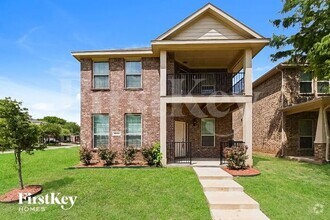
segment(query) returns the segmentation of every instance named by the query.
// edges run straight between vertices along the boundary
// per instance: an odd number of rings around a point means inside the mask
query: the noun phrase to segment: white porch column
[[[324,110],[322,106],[319,110],[318,120],[317,123],[317,127],[316,132],[315,139],[314,143],[326,143],[326,138],[325,125]]]
[[[245,49],[243,59],[243,67],[245,74],[244,80],[244,84],[245,88],[244,87],[245,95],[252,96],[252,50],[250,49]]]
[[[167,164],[166,145],[167,133],[167,112],[167,106],[166,101],[162,98],[160,98],[160,142],[162,157],[162,164],[165,165]]]
[[[251,96],[251,101],[244,104],[243,111],[243,141],[244,141],[246,146],[248,146],[247,152],[248,158],[246,162],[246,165],[251,166],[253,165],[252,152],[252,98]]]
[[[160,95],[161,97],[165,97],[166,96],[167,82],[167,70],[166,72],[167,64],[167,52],[165,51],[160,51]]]

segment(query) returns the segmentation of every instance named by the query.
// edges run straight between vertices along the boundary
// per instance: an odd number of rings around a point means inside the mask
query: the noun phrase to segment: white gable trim
[[[182,21],[157,38],[156,40],[163,40],[167,37],[183,27],[196,18],[208,10],[212,10],[222,18],[226,20],[231,24],[246,33],[256,38],[264,38],[264,37],[251,29],[226,13],[213,5],[209,3]]]

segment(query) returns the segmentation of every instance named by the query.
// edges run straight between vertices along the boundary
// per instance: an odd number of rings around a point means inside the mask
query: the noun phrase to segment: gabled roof
[[[170,29],[166,32],[161,35],[156,39],[154,40],[158,41],[163,40],[181,30],[206,13],[210,13],[221,20],[238,30],[246,35],[250,36],[253,38],[264,38],[264,37],[234,18],[220,9],[210,3],[208,3],[203,7]]]

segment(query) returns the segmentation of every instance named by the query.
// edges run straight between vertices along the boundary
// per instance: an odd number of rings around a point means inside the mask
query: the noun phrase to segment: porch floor
[[[220,159],[218,158],[192,158],[192,164],[186,163],[171,163],[166,165],[169,166],[185,166],[202,167],[226,167],[226,164],[224,164],[220,165]]]

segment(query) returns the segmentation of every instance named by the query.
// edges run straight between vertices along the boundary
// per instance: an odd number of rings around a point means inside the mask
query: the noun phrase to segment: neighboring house
[[[143,48],[116,50],[78,51],[71,54],[81,63],[81,145],[92,148],[109,147],[120,152],[126,146],[133,145],[139,148],[160,141],[163,158],[163,164],[181,161],[178,159],[187,157],[206,158],[219,158],[219,149],[220,143],[233,139],[232,112],[240,106],[244,109],[243,119],[240,123],[242,128],[242,139],[248,147],[249,158],[247,164],[252,166],[252,58],[270,41],[211,4],[207,4],[196,12],[151,42],[151,48]]]
[[[257,151],[275,154],[279,156],[313,156],[314,160],[318,162],[325,162],[328,158],[326,154],[328,146],[326,136],[329,135],[329,123],[330,115],[327,109],[330,105],[329,80],[324,80],[318,79],[304,70],[304,66],[285,63],[281,63],[262,76],[253,83],[254,98],[253,105],[253,149]],[[241,111],[236,111],[234,114],[237,119],[242,118]],[[234,138],[240,138],[239,135]]]

